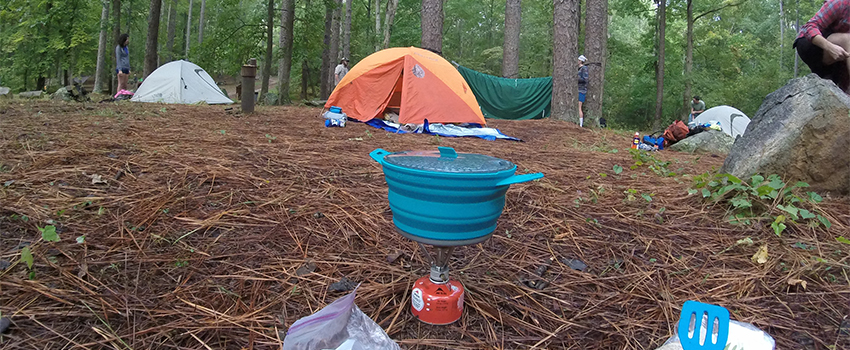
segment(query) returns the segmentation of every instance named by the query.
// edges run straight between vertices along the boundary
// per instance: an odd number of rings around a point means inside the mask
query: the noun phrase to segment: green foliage
[[[614,165],[613,168],[614,173],[617,174],[618,174],[622,173],[623,169],[622,166],[618,165]]]
[[[26,263],[28,268],[32,269],[34,262],[34,258],[32,254],[31,250],[29,246],[26,246],[22,249],[21,254],[21,261],[25,262]]]
[[[660,176],[667,177],[677,176],[675,175],[677,174],[667,169],[672,162],[659,160],[655,155],[649,152],[633,149],[628,150],[635,162],[630,168],[633,170],[645,165],[656,174]]]
[[[59,237],[56,231],[56,227],[53,225],[47,225],[47,226],[38,228],[40,231],[42,235],[42,239],[49,242],[57,242],[59,241]]]
[[[816,205],[822,198],[814,192],[803,192],[809,185],[803,182],[798,182],[792,185],[787,184],[777,175],[771,175],[766,178],[760,175],[754,175],[747,182],[729,174],[711,174],[707,173],[695,177],[695,187],[688,192],[692,194],[701,193],[702,197],[713,203],[727,206],[727,219],[731,224],[750,225],[757,221],[769,220],[770,226],[775,234],[779,236],[787,229],[788,225],[807,224],[813,227],[822,225],[828,228],[832,225],[828,219],[818,213]]]

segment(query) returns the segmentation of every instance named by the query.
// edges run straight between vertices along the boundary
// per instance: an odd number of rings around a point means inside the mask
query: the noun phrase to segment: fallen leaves
[[[752,256],[751,260],[759,264],[763,264],[767,262],[768,260],[768,249],[766,244],[760,247],[756,253]]]
[[[787,284],[791,286],[793,286],[800,285],[804,290],[807,289],[807,282],[800,279],[790,278],[787,280]]]

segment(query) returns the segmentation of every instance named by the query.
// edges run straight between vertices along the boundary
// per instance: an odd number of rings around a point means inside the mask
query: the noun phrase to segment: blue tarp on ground
[[[498,129],[485,127],[475,124],[470,124],[462,126],[449,124],[438,124],[440,123],[431,124],[426,121],[425,124],[405,129],[404,125],[378,119],[373,119],[366,122],[366,124],[377,128],[396,133],[416,133],[437,135],[447,137],[476,137],[491,141],[500,139],[523,142],[520,139],[503,134]]]

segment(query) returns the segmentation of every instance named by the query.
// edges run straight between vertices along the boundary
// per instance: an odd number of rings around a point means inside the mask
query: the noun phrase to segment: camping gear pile
[[[170,103],[177,104],[193,104],[202,102],[209,104],[229,104],[234,103],[222,91],[211,76],[205,70],[193,63],[183,60],[170,62],[158,68],[147,77],[132,97],[130,101],[139,102]]]
[[[332,106],[328,111],[324,113],[325,123],[325,127],[345,127],[347,116],[342,111],[340,107]]]
[[[662,150],[674,144],[691,136],[710,130],[721,131],[734,138],[744,134],[751,120],[740,111],[730,106],[718,106],[709,109],[705,112],[699,115],[695,120],[688,124],[678,120],[674,122],[664,130],[643,137],[639,145],[631,147],[646,150]]]
[[[451,147],[439,147],[437,151],[411,151],[391,153],[379,148],[369,154],[374,160],[382,165],[388,187],[388,198],[396,231],[403,236],[417,242],[431,263],[430,275],[419,278],[413,285],[411,308],[413,314],[425,323],[440,325],[453,323],[462,316],[464,289],[460,282],[450,279],[448,262],[455,247],[480,243],[492,236],[505,204],[505,195],[510,185],[535,180],[543,177],[542,173],[515,175],[517,166],[511,162],[486,155],[470,153],[458,153]],[[435,254],[430,254],[424,245],[434,246]]]

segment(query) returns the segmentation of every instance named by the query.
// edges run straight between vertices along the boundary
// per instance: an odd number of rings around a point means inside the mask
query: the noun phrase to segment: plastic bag
[[[400,350],[399,346],[384,332],[382,328],[360,310],[354,303],[357,288],[351,293],[336,300],[312,315],[300,319],[291,325],[284,339],[282,350],[364,350],[377,349]]]
[[[730,321],[729,330],[729,335],[725,349],[732,350],[775,350],[775,340],[769,335],[751,324],[734,321]],[[679,339],[678,333],[673,333],[675,334],[656,350],[681,350],[683,349]],[[703,334],[707,328],[707,318],[703,316],[702,323]],[[704,339],[706,335],[702,334],[700,339]],[[716,340],[717,333],[712,334]],[[688,331],[693,333],[693,327]]]

